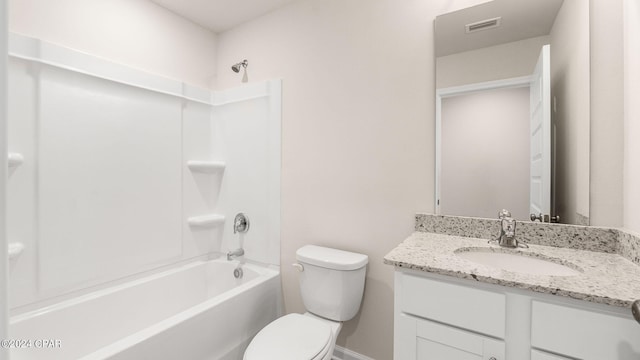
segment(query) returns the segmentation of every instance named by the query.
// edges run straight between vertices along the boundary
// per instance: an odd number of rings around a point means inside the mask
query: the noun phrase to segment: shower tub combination
[[[280,315],[280,186],[281,80],[271,80],[213,92],[34,38],[11,33],[10,94],[10,146],[13,154],[8,197],[8,234],[20,247],[11,260],[9,303],[15,314],[10,320],[9,334],[22,348],[10,348],[12,360],[130,359],[240,360],[253,335]],[[237,246],[238,238],[224,219],[240,206],[256,220],[250,232],[241,237],[248,265],[224,258],[204,261]],[[233,273],[240,265],[245,275],[238,280]]]
[[[48,340],[52,347],[40,348],[11,349],[11,360],[38,360],[71,359],[94,360],[102,359],[135,360],[151,359],[162,360],[188,359],[193,360],[242,359],[243,353],[252,338],[259,330],[278,317],[280,285],[279,272],[273,268],[220,259],[196,262],[113,287],[101,290],[11,318],[10,333],[12,339]],[[243,271],[243,278],[235,279],[234,272],[240,266]]]

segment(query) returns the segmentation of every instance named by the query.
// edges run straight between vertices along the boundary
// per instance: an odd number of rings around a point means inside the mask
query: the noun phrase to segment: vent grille
[[[497,18],[488,19],[473,23],[465,25],[466,33],[471,33],[479,31],[486,30],[493,28],[499,27],[501,23],[501,17],[495,17]]]

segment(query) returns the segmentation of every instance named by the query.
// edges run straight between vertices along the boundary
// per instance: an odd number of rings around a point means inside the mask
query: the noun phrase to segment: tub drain
[[[235,269],[233,273],[235,278],[237,279],[241,279],[243,276],[243,270],[239,267]]]

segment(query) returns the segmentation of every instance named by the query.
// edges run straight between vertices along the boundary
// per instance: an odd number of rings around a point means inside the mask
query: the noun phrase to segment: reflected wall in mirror
[[[496,217],[499,209],[508,208],[516,219],[528,220],[532,214],[541,217],[542,221],[589,225],[589,128],[590,116],[589,3],[582,0],[496,0],[439,16],[435,19],[436,35],[436,213],[446,215]]]

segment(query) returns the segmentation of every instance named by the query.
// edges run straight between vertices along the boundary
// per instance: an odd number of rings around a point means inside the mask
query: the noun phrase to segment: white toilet
[[[254,337],[244,354],[244,360],[330,360],[343,322],[352,319],[359,310],[364,290],[366,266],[368,259],[366,255],[312,245],[307,245],[295,252],[298,263],[294,264],[300,271],[300,288],[304,304],[308,312],[304,314],[289,314],[270,323]]]

